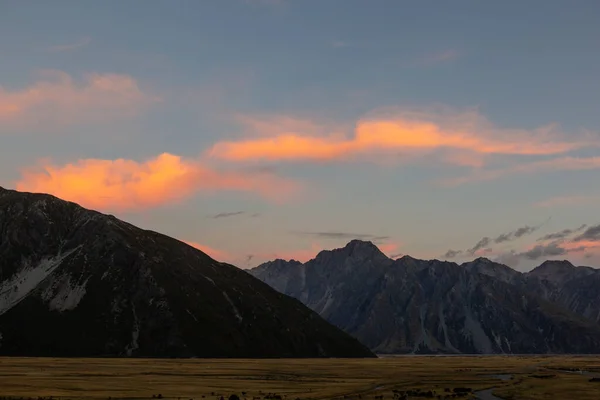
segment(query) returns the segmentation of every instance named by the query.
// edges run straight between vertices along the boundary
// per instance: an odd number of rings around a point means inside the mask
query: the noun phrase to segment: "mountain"
[[[0,356],[79,356],[200,357],[373,357],[372,353],[355,339],[326,322],[300,302],[279,293],[244,271],[213,259],[184,243],[158,233],[140,229],[111,216],[92,211],[49,195],[22,193],[0,188]]]
[[[600,326],[573,307],[567,307],[566,297],[561,301],[555,286],[550,286],[547,282],[556,282],[559,273],[547,265],[528,274],[523,274],[501,264],[482,258],[461,265],[436,260],[424,261],[405,256],[396,260],[388,259],[373,243],[354,240],[343,248],[319,253],[316,258],[304,264],[279,260],[263,264],[249,272],[282,292],[299,299],[329,321],[357,338],[377,353],[596,353],[600,352]],[[597,272],[591,269],[576,269],[581,275]]]
[[[598,323],[600,322],[600,270],[581,266],[577,267],[567,261],[547,261],[525,275],[525,285],[528,290],[550,301],[560,304],[572,312]]]

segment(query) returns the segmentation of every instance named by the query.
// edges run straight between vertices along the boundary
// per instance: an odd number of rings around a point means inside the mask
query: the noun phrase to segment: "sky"
[[[0,2],[0,186],[23,191],[49,193],[189,243],[221,261],[248,268],[276,258],[308,260],[324,249],[339,248],[352,239],[370,240],[391,257],[405,255],[462,262],[483,256],[525,271],[548,259],[567,259],[578,265],[600,266],[600,23],[600,1],[533,0],[529,1],[338,0],[74,1],[59,0],[51,2]]]

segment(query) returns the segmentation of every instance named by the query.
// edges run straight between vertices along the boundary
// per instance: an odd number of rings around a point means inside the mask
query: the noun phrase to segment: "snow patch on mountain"
[[[48,257],[44,258],[36,265],[32,266],[30,260],[24,260],[23,267],[10,278],[4,281],[0,287],[0,315],[5,313],[24,299],[58,268],[65,259],[67,257],[80,248],[80,246],[53,257]]]
[[[223,292],[222,292],[225,298],[229,303],[230,304],[235,315],[239,322],[242,322],[243,318],[241,314],[228,295],[224,290]]]
[[[448,331],[448,326],[447,328],[444,312],[443,305],[440,305],[439,310],[439,315],[440,325],[442,329],[444,337],[444,343],[447,348],[457,353],[461,352],[453,346],[449,338]]]
[[[42,293],[42,298],[48,302],[50,310],[62,312],[75,309],[86,293],[86,286],[89,278],[84,281],[83,283],[79,284],[68,275],[64,275],[54,280],[50,286]]]
[[[136,312],[135,307],[132,307],[133,325],[131,336],[131,340],[130,344],[126,347],[125,351],[127,356],[131,357],[134,351],[139,349],[139,344],[138,342],[140,331],[139,323]]]

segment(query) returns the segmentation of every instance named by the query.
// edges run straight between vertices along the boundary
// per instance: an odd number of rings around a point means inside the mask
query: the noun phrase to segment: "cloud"
[[[543,257],[552,257],[560,255],[564,255],[568,253],[568,250],[560,246],[560,243],[553,242],[545,245],[536,245],[531,249],[519,254],[519,256],[526,258],[530,260],[536,260]]]
[[[414,67],[427,67],[436,65],[454,60],[458,58],[460,54],[457,50],[451,49],[446,49],[438,52],[427,54],[417,58],[411,62],[407,64],[407,66]]]
[[[377,244],[377,246],[381,251],[382,252],[390,257],[390,258],[394,258],[393,255],[389,254],[394,254],[397,250],[399,246],[397,243],[393,243],[389,242],[387,243],[383,243]]]
[[[245,213],[244,211],[237,211],[233,212],[225,212],[216,214],[211,216],[211,218],[215,219],[224,218],[241,215]]]
[[[536,244],[524,251],[519,253],[513,252],[513,256],[519,258],[525,258],[531,260],[536,260],[542,258],[547,258],[566,255],[573,253],[579,253],[593,249],[600,248],[600,224],[588,228],[580,235],[571,240],[567,238],[575,233],[585,229],[587,225],[583,225],[575,229],[564,229],[560,231],[548,234],[538,239],[537,241],[547,241],[546,243]]]
[[[475,246],[474,246],[470,249],[466,250],[466,252],[470,255],[474,255],[477,251],[485,248],[491,243],[491,239],[488,237],[484,237],[478,241]]]
[[[448,250],[442,257],[446,259],[449,259],[466,254],[470,256],[473,256],[477,254],[481,255],[483,254],[490,253],[494,250],[488,247],[491,243],[500,244],[512,241],[519,239],[536,231],[542,227],[549,219],[542,224],[535,226],[526,225],[506,233],[502,233],[493,239],[487,236],[479,240],[472,248],[465,250]]]
[[[596,241],[600,242],[600,224],[597,225],[588,227],[584,232],[572,240],[575,242],[580,242],[587,241],[596,242]]]
[[[494,260],[495,262],[513,267],[518,265],[520,262],[520,255],[515,252],[517,251],[513,250],[508,251],[497,256]]]
[[[461,152],[463,157],[456,157],[453,152],[445,161],[465,165],[470,153],[486,156],[495,154],[540,156],[561,154],[590,145],[599,145],[591,137],[566,140],[566,136],[554,124],[531,130],[497,128],[475,111],[459,112],[445,108],[431,111],[395,110],[383,111],[358,120],[350,131],[342,125],[329,126],[290,117],[260,118],[250,119],[250,128],[255,132],[254,137],[216,143],[207,153],[212,157],[232,161],[329,161],[354,159],[358,157],[376,159],[383,154],[416,154],[422,156],[441,150]]]
[[[185,243],[203,252],[208,255],[212,258],[218,261],[224,262],[226,260],[232,260],[232,256],[228,253],[224,251],[213,248],[209,246],[203,245],[195,242],[189,241],[182,241]]]
[[[535,203],[534,202],[534,206],[539,207],[547,207],[568,206],[590,204],[594,204],[600,202],[600,195],[595,194],[593,195],[585,195],[563,196],[555,197]]]
[[[543,224],[537,226],[530,226],[526,225],[515,230],[510,232],[501,234],[494,239],[494,243],[498,244],[501,243],[515,240],[524,236],[532,233],[538,230]]]
[[[506,242],[512,240],[512,234],[510,233],[504,233],[506,234],[502,234],[495,238],[494,241],[496,243],[501,243]]]
[[[296,183],[284,180],[272,174],[216,170],[209,167],[196,160],[190,160],[168,153],[164,153],[156,157],[142,162],[124,159],[111,160],[95,159],[83,159],[71,164],[56,166],[49,162],[41,162],[38,167],[22,171],[22,179],[16,183],[16,190],[49,193],[93,209],[125,211],[146,209],[184,200],[199,192],[210,192],[234,190],[258,193],[263,197],[277,201],[284,200],[297,191],[298,187]]]
[[[453,258],[462,254],[464,252],[461,250],[454,250],[450,249],[444,254],[443,258],[447,258],[448,259]]]
[[[573,234],[574,233],[578,232],[586,228],[587,226],[588,225],[584,224],[579,227],[575,229],[564,229],[560,231],[547,234],[536,240],[539,241],[546,241],[551,240],[564,239]]]
[[[600,157],[561,157],[547,160],[529,162],[505,168],[489,170],[477,170],[470,175],[462,177],[449,179],[441,182],[444,186],[455,186],[472,182],[478,182],[492,180],[512,175],[520,175],[559,171],[575,171],[600,169]],[[587,145],[591,146],[598,146],[599,142]]]
[[[83,37],[75,42],[68,44],[57,45],[47,48],[47,51],[55,53],[58,52],[64,52],[76,50],[84,47],[91,43],[91,37]]]
[[[136,80],[129,75],[92,73],[85,76],[83,81],[77,82],[68,74],[58,71],[43,71],[39,74],[43,79],[27,87],[16,90],[8,90],[0,86],[0,126],[13,127],[47,126],[48,124],[61,126],[89,122],[101,122],[112,118],[129,117],[136,114],[143,108],[160,101],[158,97],[147,94],[141,90]]]
[[[390,236],[381,236],[370,234],[363,233],[341,232],[310,232],[303,231],[299,232],[293,232],[302,235],[308,235],[328,239],[337,239],[350,240],[354,239],[367,240],[372,240],[373,242],[382,241],[390,239]]]

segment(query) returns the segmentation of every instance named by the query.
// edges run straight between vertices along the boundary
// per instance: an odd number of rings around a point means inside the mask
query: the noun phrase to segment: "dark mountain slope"
[[[595,353],[600,352],[600,326],[570,311],[562,305],[530,292],[527,286],[527,277],[505,266],[481,258],[463,265],[435,260],[427,261],[417,260],[407,256],[395,261],[387,258],[370,242],[351,241],[345,248],[320,253],[316,258],[302,265],[296,262],[286,268],[284,261],[277,261],[277,265],[266,263],[250,272],[279,290],[299,299],[334,324],[356,337],[377,353]]]
[[[236,267],[215,261],[203,253],[181,242],[155,232],[146,231],[124,222],[48,195],[22,193],[0,189],[0,355],[39,356],[113,356],[286,357],[370,357],[372,353],[354,339],[329,324],[296,300],[283,295]]]
[[[566,261],[547,261],[528,273],[524,274],[526,289],[550,301],[560,304],[571,311],[595,322],[600,322],[600,270],[587,267],[577,267]]]

